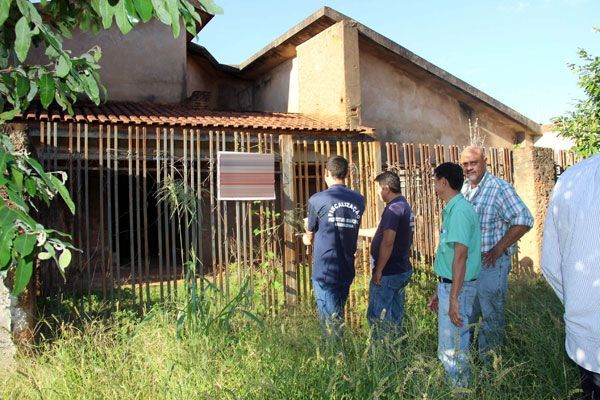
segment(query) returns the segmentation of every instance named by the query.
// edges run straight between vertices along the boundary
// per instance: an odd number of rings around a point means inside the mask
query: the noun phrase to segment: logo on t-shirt
[[[347,202],[339,202],[333,204],[330,208],[328,212],[328,222],[333,223],[335,227],[344,228],[357,228],[360,222],[360,211],[354,204]],[[354,214],[355,218],[350,218],[335,216],[336,211],[342,208],[349,209]]]

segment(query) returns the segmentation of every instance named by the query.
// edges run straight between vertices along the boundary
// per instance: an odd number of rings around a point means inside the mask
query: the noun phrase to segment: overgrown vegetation
[[[72,255],[71,250],[76,250],[70,243],[70,237],[64,233],[45,227],[30,216],[32,210],[36,210],[35,203],[44,203],[47,207],[55,197],[61,197],[74,215],[75,207],[65,187],[66,173],[46,173],[38,162],[30,157],[25,149],[16,150],[7,135],[0,130],[0,172],[0,188],[1,192],[0,199],[0,271],[14,270],[13,294],[18,295],[23,291],[31,278],[36,257],[42,260],[54,259],[62,275],[65,269],[70,263]]]
[[[404,337],[379,345],[373,345],[364,326],[347,332],[339,348],[323,348],[315,313],[305,308],[277,316],[270,323],[258,324],[237,312],[231,316],[229,327],[218,327],[206,333],[197,333],[177,339],[176,313],[164,309],[141,325],[131,314],[116,315],[113,321],[93,320],[80,324],[53,323],[53,335],[32,348],[33,356],[22,356],[16,371],[0,379],[4,398],[85,399],[195,398],[252,399],[368,399],[372,398],[439,399],[461,398],[482,399],[568,399],[577,392],[577,372],[564,354],[564,339],[561,306],[543,280],[513,280],[507,308],[508,328],[506,345],[487,370],[477,363],[472,388],[454,393],[445,385],[443,370],[436,357],[436,316],[426,311],[424,302],[435,285],[425,274],[417,274],[409,287]]]

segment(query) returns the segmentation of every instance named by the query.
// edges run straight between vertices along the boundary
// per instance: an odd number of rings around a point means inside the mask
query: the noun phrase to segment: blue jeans
[[[439,282],[437,290],[438,296],[438,357],[442,363],[450,384],[454,386],[462,387],[466,387],[470,376],[469,359],[470,334],[469,322],[477,292],[477,281],[464,282],[459,295],[459,301],[460,315],[463,321],[463,327],[456,327],[451,321],[449,315],[449,311],[451,284]]]
[[[367,312],[367,318],[373,330],[374,338],[381,338],[391,333],[399,333],[401,326],[404,311],[405,293],[405,288],[408,283],[413,272],[412,270],[399,274],[382,276],[381,285],[377,286],[371,281],[369,288],[369,302]]]
[[[337,338],[341,337],[341,326],[344,320],[344,308],[348,297],[350,285],[329,285],[313,280],[313,288],[316,300],[317,308],[322,331],[324,337],[329,338],[333,337]]]
[[[481,315],[481,325],[478,338],[479,352],[484,362],[487,360],[487,353],[502,344],[505,328],[505,316],[504,311],[506,294],[508,289],[508,276],[512,263],[510,256],[502,255],[496,262],[494,266],[490,267],[483,266],[477,281],[477,297],[474,306],[471,323],[477,323]]]

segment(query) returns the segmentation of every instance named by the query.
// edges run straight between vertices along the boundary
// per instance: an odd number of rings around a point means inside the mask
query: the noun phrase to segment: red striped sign
[[[275,199],[274,154],[247,153],[241,152],[218,152],[217,167],[218,200],[271,200]]]

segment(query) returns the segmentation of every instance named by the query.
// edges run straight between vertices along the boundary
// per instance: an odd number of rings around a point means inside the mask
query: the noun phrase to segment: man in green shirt
[[[460,193],[463,181],[463,171],[460,165],[452,163],[442,163],[434,171],[434,184],[436,193],[446,204],[442,213],[443,221],[434,263],[434,272],[440,278],[436,293],[431,299],[427,307],[438,313],[438,357],[444,366],[450,383],[454,386],[467,387],[469,377],[468,352],[470,342],[470,331],[468,325],[477,292],[476,280],[481,270],[481,234],[478,216],[471,204]]]

